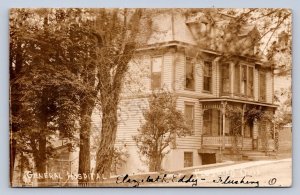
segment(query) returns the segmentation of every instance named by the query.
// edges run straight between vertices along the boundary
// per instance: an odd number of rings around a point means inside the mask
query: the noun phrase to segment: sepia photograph
[[[98,187],[283,187],[292,187],[292,13],[291,9],[275,8],[85,8],[11,8],[9,15],[9,51],[10,159],[10,187],[77,187],[81,188]]]

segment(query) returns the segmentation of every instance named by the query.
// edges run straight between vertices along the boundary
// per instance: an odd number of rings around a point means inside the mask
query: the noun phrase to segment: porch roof
[[[256,101],[251,101],[239,99],[227,98],[221,97],[223,98],[199,98],[199,101],[202,102],[219,102],[217,101],[221,102],[224,101],[229,102],[244,103],[248,104],[257,105],[268,107],[276,108],[279,107],[279,106],[275,104],[267,103]]]

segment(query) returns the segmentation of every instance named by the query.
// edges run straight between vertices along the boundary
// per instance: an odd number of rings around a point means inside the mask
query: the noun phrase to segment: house
[[[118,128],[116,146],[125,148],[129,155],[124,165],[119,169],[117,173],[128,173],[147,172],[148,168],[140,159],[135,143],[132,138],[137,132],[143,121],[142,111],[147,107],[147,95],[153,90],[163,88],[177,95],[177,108],[183,112],[191,128],[191,132],[187,137],[176,138],[177,147],[170,148],[170,152],[165,157],[162,165],[164,170],[176,170],[192,166],[214,163],[226,160],[232,160],[236,155],[232,155],[233,147],[238,147],[241,155],[253,151],[273,151],[275,147],[274,139],[275,135],[272,123],[268,120],[258,119],[249,120],[245,118],[245,112],[251,108],[266,112],[272,116],[276,109],[273,98],[274,88],[274,76],[272,67],[259,51],[259,33],[255,25],[243,25],[238,31],[228,35],[224,30],[230,23],[232,17],[224,14],[215,13],[214,18],[208,18],[202,12],[189,16],[180,13],[170,12],[163,12],[153,18],[153,25],[156,30],[152,33],[145,47],[139,49],[135,57],[130,64],[130,68],[123,92],[119,115],[120,121]],[[228,116],[228,108],[235,108],[242,111],[241,121],[243,125],[238,128],[239,134],[238,138],[233,135],[234,123]],[[231,37],[235,44],[227,48],[231,55],[224,57],[225,43],[225,37]]]

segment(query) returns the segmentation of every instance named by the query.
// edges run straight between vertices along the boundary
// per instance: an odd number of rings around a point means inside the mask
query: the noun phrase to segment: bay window
[[[234,81],[235,79],[234,86],[234,91],[235,95],[241,95],[247,97],[253,97],[254,93],[254,67],[250,65],[237,65],[235,66],[234,77]]]
[[[230,92],[230,71],[229,67],[230,67],[228,63],[221,65],[221,93],[224,94],[229,94]]]

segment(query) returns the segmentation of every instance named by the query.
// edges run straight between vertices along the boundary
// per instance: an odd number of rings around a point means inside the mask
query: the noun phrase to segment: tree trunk
[[[80,127],[81,125],[80,134],[80,142],[79,161],[79,168],[78,172],[82,177],[82,179],[78,180],[80,186],[81,185],[86,185],[89,180],[89,177],[84,177],[84,175],[89,175],[90,173],[90,141],[91,123],[91,119],[92,111],[94,106],[87,103],[84,103],[81,108],[82,109],[81,116],[81,122]]]
[[[46,173],[47,162],[46,145],[47,141],[45,136],[44,136],[39,139],[39,143],[38,158],[35,159],[35,161],[37,173],[41,173],[42,174]],[[38,179],[38,185],[41,186],[46,186],[45,183],[46,181],[44,177]]]
[[[156,155],[150,158],[149,171],[152,172],[156,172],[161,171],[161,155],[157,154]]]
[[[10,183],[11,187],[13,183],[14,167],[15,165],[16,149],[16,140],[14,138],[10,138]]]
[[[10,115],[12,116],[19,117],[20,113],[20,105],[19,101],[21,98],[20,91],[22,90],[18,83],[13,82],[15,79],[20,77],[23,64],[23,60],[21,44],[19,41],[17,44],[15,56],[10,55],[10,86]],[[10,183],[12,186],[14,172],[15,160],[17,153],[17,141],[15,140],[14,133],[18,132],[20,130],[19,125],[16,121],[12,120],[13,117],[11,117],[10,136]],[[15,68],[13,68],[13,57],[15,60]]]
[[[34,138],[38,140],[38,148],[34,148],[36,154],[35,157],[35,163],[36,169],[39,174],[43,174],[46,173],[47,163],[47,138],[48,124],[47,126],[48,113],[47,106],[45,106],[48,102],[47,90],[44,89],[43,93],[42,102],[42,106],[41,110],[42,110],[40,117],[40,123],[41,127],[39,135],[36,135],[38,136]],[[43,176],[42,178],[38,179],[38,185],[41,186],[46,186],[45,184],[46,180]]]
[[[113,154],[116,136],[117,126],[117,107],[118,103],[113,101],[110,101],[109,103],[103,106],[102,104],[102,114],[103,112],[102,124],[101,139],[99,148],[97,152],[96,174],[100,174],[99,175],[101,179],[104,177],[108,178],[110,176],[112,161]]]

